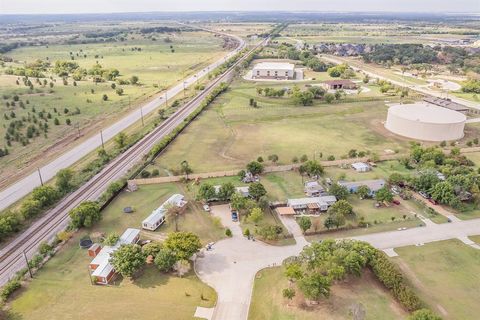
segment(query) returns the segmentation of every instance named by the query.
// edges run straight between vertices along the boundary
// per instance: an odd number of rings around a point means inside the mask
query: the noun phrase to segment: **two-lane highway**
[[[208,84],[205,90],[200,93],[138,142],[116,158],[104,169],[75,192],[68,196],[0,251],[0,287],[17,271],[25,266],[23,251],[29,257],[33,256],[37,250],[39,244],[43,241],[52,239],[56,234],[67,226],[69,221],[68,212],[82,202],[88,200],[96,200],[104,191],[110,183],[124,176],[129,169],[141,160],[143,156],[149,152],[153,146],[187,118],[200,104],[207,95],[219,84],[230,79],[236,66],[240,64],[249,54],[259,46],[268,43],[267,39],[244,55],[236,63],[223,74]]]
[[[205,29],[201,29],[237,39],[239,46],[224,57],[181,82],[166,91],[163,95],[152,100],[133,111],[112,125],[102,130],[103,140],[107,141],[111,139],[119,133],[141,119],[141,114],[146,115],[158,109],[165,101],[165,94],[167,99],[173,97],[182,92],[185,88],[195,84],[197,80],[203,77],[237,53],[245,47],[244,40],[236,36]],[[102,145],[100,133],[98,133],[79,144],[44,166],[39,169],[44,182],[50,180],[61,169],[69,167],[82,158]],[[30,193],[36,187],[40,186],[41,182],[37,171],[35,171],[0,191],[0,210],[4,209]]]

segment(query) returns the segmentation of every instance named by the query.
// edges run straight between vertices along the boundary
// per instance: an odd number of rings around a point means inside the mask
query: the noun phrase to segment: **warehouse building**
[[[423,102],[409,104],[401,104],[393,105],[389,108],[385,127],[390,131],[401,136],[418,140],[427,141],[449,141],[461,139],[464,135],[464,128],[466,120],[466,116],[462,113],[445,108]]]
[[[264,79],[287,80],[291,80],[295,78],[295,68],[294,64],[290,63],[280,62],[260,62],[254,66],[252,74],[252,79]]]

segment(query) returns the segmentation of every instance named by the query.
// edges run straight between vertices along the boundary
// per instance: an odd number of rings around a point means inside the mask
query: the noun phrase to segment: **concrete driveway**
[[[296,245],[278,247],[269,245],[262,242],[249,240],[243,236],[238,222],[232,222],[228,205],[212,206],[211,211],[213,215],[220,217],[224,226],[230,228],[233,234],[231,238],[220,241],[213,246],[213,250],[206,252],[203,258],[198,258],[196,262],[196,272],[201,279],[215,289],[218,295],[217,305],[214,312],[213,319],[243,320],[247,318],[250,304],[254,278],[257,272],[263,268],[275,265],[280,265],[285,258],[298,254],[307,243],[301,234],[295,221],[291,218],[285,218],[287,228],[294,231]]]

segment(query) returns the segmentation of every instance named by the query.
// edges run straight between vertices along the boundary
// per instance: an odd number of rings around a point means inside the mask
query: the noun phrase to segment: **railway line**
[[[69,211],[84,201],[97,199],[105,190],[110,183],[122,177],[151,150],[153,146],[186,119],[200,104],[207,95],[211,93],[214,88],[231,77],[235,68],[255,50],[269,42],[269,37],[241,57],[226,71],[208,84],[206,88],[167,119],[130,148],[116,158],[101,171],[77,190],[62,200],[53,208],[49,210],[46,214],[18,236],[0,251],[0,286],[4,284],[19,270],[26,266],[25,256],[30,259],[36,252],[41,241],[50,241],[57,233],[66,228],[69,222]],[[245,44],[241,41],[236,51],[240,51]]]

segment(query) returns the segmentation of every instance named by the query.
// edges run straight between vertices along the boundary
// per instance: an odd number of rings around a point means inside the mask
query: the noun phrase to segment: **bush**
[[[118,234],[114,232],[111,233],[110,233],[104,238],[103,243],[103,244],[109,246],[113,246],[118,242],[119,238],[120,238]]]
[[[21,284],[19,280],[15,279],[12,279],[14,280],[10,280],[7,284],[4,285],[0,294],[0,296],[4,302],[10,297],[12,293],[21,287]]]
[[[232,232],[228,227],[225,231],[225,235],[228,237],[232,237]]]
[[[149,171],[145,170],[143,170],[140,175],[141,175],[141,178],[146,178],[150,177],[151,173]]]
[[[40,254],[44,256],[52,252],[53,250],[53,246],[46,242],[42,242],[39,247],[39,250]]]
[[[19,219],[18,216],[13,213],[9,212],[3,213],[5,214],[0,215],[0,240],[2,240],[11,234],[18,231],[20,228],[20,224],[21,224]]]
[[[162,246],[161,243],[153,241],[149,243],[144,245],[142,248],[142,250],[146,256],[152,256],[155,258],[160,251],[162,250]]]
[[[90,227],[97,221],[101,219],[100,207],[98,203],[90,201],[86,201],[82,203],[77,207],[71,210],[69,214],[71,218],[71,225],[76,228],[86,227]]]
[[[163,272],[170,272],[177,261],[177,257],[175,255],[171,250],[167,249],[161,249],[157,254],[155,258],[154,262],[158,269]]]

